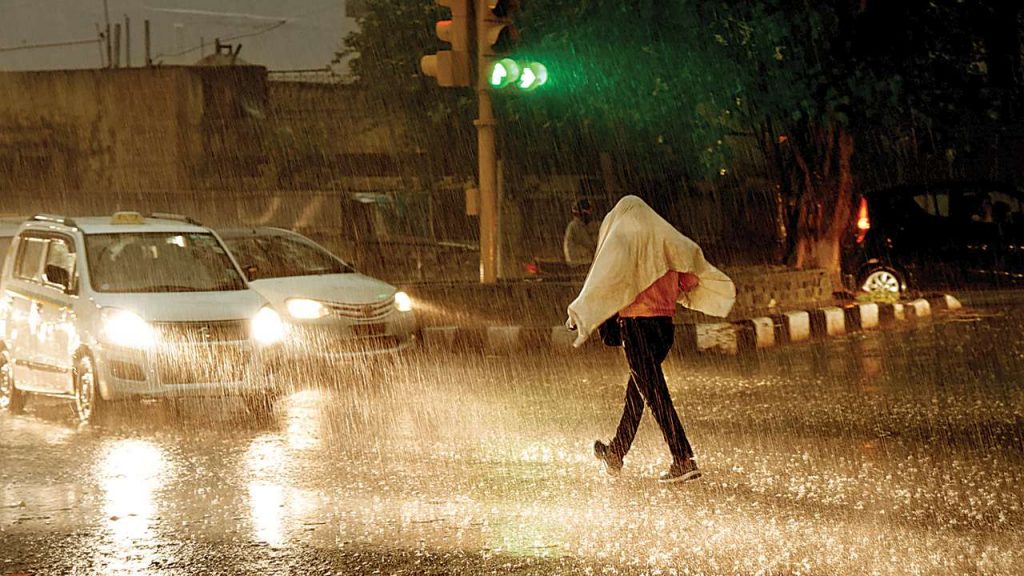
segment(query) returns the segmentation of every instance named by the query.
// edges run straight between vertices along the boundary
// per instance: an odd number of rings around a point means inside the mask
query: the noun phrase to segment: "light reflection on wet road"
[[[482,357],[473,353],[417,355],[397,365],[386,378],[337,373],[296,383],[271,423],[251,423],[240,406],[219,404],[137,405],[117,413],[105,427],[77,428],[66,404],[35,400],[25,416],[0,415],[0,574],[23,569],[40,574],[233,574],[365,572],[503,573],[600,572],[610,567],[629,573],[1019,573],[1024,560],[1024,313],[979,318],[966,315],[910,330],[864,335],[742,358],[673,358],[666,367],[669,384],[706,476],[696,483],[666,487],[653,480],[668,460],[657,427],[647,418],[620,479],[607,479],[591,455],[591,443],[612,433],[621,407],[625,362],[610,352]]]

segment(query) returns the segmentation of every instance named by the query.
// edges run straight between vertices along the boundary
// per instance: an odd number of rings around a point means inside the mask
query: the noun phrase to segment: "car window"
[[[949,194],[945,192],[926,192],[914,196],[914,201],[920,208],[931,216],[942,217],[949,217],[950,213],[949,200]]]
[[[1020,199],[1004,192],[994,191],[990,193],[992,205],[991,222],[998,224],[1024,224],[1024,211],[1022,207]]]
[[[22,279],[38,282],[42,281],[42,262],[43,256],[46,250],[47,240],[43,238],[24,236],[19,243],[16,265],[15,276]]]
[[[286,236],[262,236],[258,237],[238,238],[227,240],[228,245],[251,280],[297,276],[345,273],[350,273],[354,271],[351,267],[337,259],[325,249],[311,242]]]
[[[211,233],[171,233],[127,233],[87,235],[85,241],[90,277],[93,289],[102,292],[175,292],[245,290],[244,281],[222,246]]]
[[[52,265],[57,266],[67,271],[69,279],[75,279],[75,269],[76,259],[73,245],[70,240],[63,238],[51,238],[48,242],[48,246],[45,263],[43,268],[44,274],[47,267]]]
[[[10,236],[0,236],[0,263],[2,263],[6,257],[9,249],[11,245],[13,238]]]

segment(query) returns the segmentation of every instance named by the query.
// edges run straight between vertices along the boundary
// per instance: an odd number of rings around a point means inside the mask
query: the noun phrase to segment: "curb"
[[[937,311],[954,311],[962,308],[960,301],[947,294],[895,304],[864,303],[785,312],[775,315],[725,322],[679,324],[675,326],[675,349],[690,353],[713,353],[730,355],[770,348],[780,345],[820,340],[860,331],[868,331],[930,317]],[[421,344],[424,349],[479,349],[499,353],[541,349],[566,350],[571,348],[576,335],[561,326],[546,328],[515,326],[493,326],[482,328],[462,328],[455,326],[432,326],[421,329]],[[598,337],[591,337],[583,348],[604,347]]]

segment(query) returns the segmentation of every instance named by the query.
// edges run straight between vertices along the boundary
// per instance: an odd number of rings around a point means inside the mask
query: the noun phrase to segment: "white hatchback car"
[[[217,230],[246,273],[249,284],[274,306],[289,325],[286,347],[295,366],[317,365],[330,367],[338,360],[370,361],[391,355],[415,344],[416,321],[410,297],[391,284],[359,273],[349,265],[309,238],[285,229],[262,227]]]
[[[252,411],[267,415],[277,394],[274,384],[263,375],[263,360],[284,337],[287,328],[279,316],[256,291],[252,290],[224,245],[212,231],[185,218],[168,215],[145,218],[135,212],[121,212],[109,217],[69,218],[39,214],[21,225],[10,247],[0,275],[0,408],[21,411],[28,392],[73,398],[79,419],[88,422],[101,413],[107,401],[146,397],[241,396]]]

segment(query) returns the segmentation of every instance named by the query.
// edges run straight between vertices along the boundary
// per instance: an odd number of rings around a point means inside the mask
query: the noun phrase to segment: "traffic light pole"
[[[496,126],[487,74],[490,43],[486,36],[488,30],[485,24],[486,2],[479,2],[476,12],[477,50],[477,75],[478,117],[474,123],[477,127],[479,192],[480,198],[479,212],[480,234],[480,278],[482,284],[494,284],[497,280],[498,258],[498,217],[497,182]]]
[[[477,128],[480,211],[479,215],[480,231],[480,273],[481,283],[492,284],[497,281],[497,234],[498,220],[497,197],[497,164],[495,139],[496,125],[491,102],[491,96],[488,88],[482,86],[478,91],[478,118],[474,123]]]

